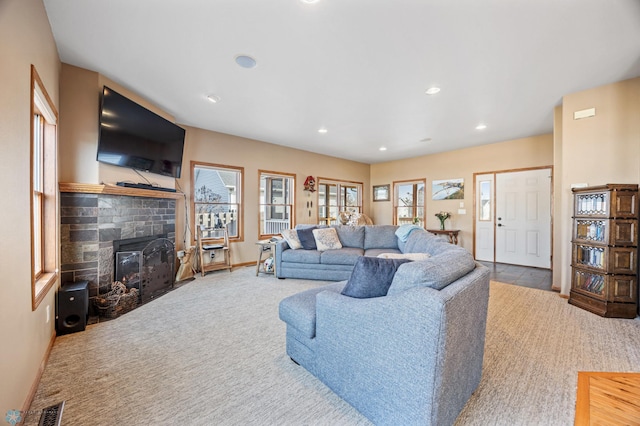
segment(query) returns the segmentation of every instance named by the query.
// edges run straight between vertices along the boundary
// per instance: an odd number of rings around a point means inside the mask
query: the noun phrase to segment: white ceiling
[[[368,163],[375,163],[552,132],[552,112],[564,95],[640,75],[640,0],[320,0],[314,4],[291,0],[44,0],[62,62],[99,72],[175,116],[178,123]],[[239,67],[233,59],[240,54],[251,55],[258,63],[252,70]],[[430,97],[424,91],[435,84],[443,90]],[[216,105],[206,100],[210,93],[222,99]],[[481,132],[474,128],[481,122],[489,126]],[[317,132],[321,126],[329,130],[325,135]]]

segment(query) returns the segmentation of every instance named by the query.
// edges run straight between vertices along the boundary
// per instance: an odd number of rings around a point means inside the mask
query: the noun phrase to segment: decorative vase
[[[440,220],[440,230],[445,230],[445,220],[447,219],[442,219],[444,220]]]

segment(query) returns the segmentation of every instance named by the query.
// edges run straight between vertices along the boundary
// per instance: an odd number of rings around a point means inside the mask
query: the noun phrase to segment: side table
[[[272,241],[268,239],[266,240],[261,240],[256,243],[258,247],[258,258],[256,266],[256,277],[261,273],[275,275],[275,248],[277,241]],[[268,259],[269,257],[273,258],[273,270],[267,270],[264,268],[263,259],[264,254],[269,254],[264,260]]]
[[[457,245],[458,241],[458,236],[459,230],[441,230],[427,229],[427,231],[433,234],[440,235],[447,235],[450,243],[453,244]]]

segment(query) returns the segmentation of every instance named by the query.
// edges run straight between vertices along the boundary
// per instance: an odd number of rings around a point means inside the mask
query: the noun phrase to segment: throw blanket
[[[421,229],[421,227],[417,225],[411,224],[404,224],[399,226],[395,233],[395,234],[401,242],[406,242],[409,236],[412,231],[417,229]]]

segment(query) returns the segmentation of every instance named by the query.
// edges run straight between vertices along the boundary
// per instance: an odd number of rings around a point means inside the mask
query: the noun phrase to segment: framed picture
[[[388,184],[384,185],[374,185],[373,188],[373,201],[390,201],[390,186],[391,185]]]
[[[435,180],[432,183],[432,199],[435,200],[460,199],[464,199],[464,178],[459,178],[457,179]]]

